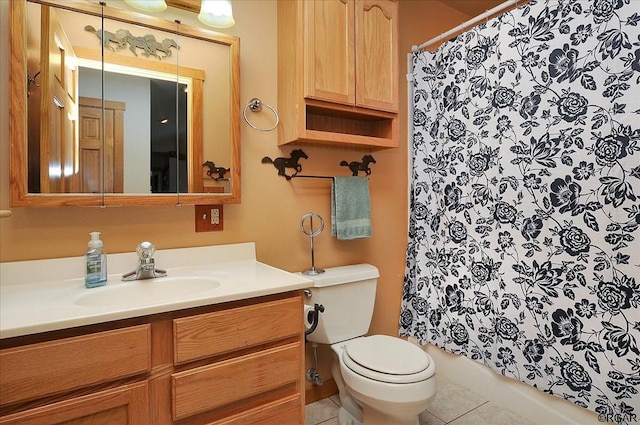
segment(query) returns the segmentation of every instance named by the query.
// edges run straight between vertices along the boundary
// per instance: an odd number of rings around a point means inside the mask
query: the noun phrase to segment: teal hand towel
[[[334,177],[332,187],[332,209],[331,213],[332,225],[332,236],[336,236],[338,240],[347,240],[371,237],[372,233],[371,227],[370,206],[370,202],[368,178],[362,177]]]

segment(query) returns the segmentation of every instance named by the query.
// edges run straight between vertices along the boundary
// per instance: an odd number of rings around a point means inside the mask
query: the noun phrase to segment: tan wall
[[[242,156],[242,204],[224,206],[224,232],[194,233],[194,206],[167,207],[75,208],[13,208],[13,216],[0,220],[0,262],[33,259],[78,256],[85,252],[89,231],[100,230],[107,251],[112,253],[133,251],[139,242],[150,239],[158,249],[255,241],[258,260],[289,271],[303,270],[310,265],[309,240],[300,232],[300,218],[305,212],[316,211],[328,221],[326,231],[316,238],[316,266],[327,267],[364,262],[376,265],[381,270],[371,332],[396,335],[404,270],[407,227],[407,155],[406,56],[412,45],[421,43],[469,18],[437,1],[402,1],[400,5],[400,107],[400,148],[372,152],[378,163],[372,166],[370,182],[372,209],[373,237],[365,240],[338,241],[330,236],[330,183],[326,180],[293,179],[290,183],[277,175],[274,167],[259,163],[263,156],[287,156],[293,147],[278,148],[276,132],[258,133],[243,122],[241,126]],[[241,98],[242,108],[254,96],[277,108],[276,2],[271,0],[243,0],[234,2],[235,26],[227,32],[241,37]],[[8,192],[8,2],[0,1],[0,208],[9,209]],[[366,151],[305,145],[309,159],[302,161],[305,174],[348,175],[345,168],[337,166],[341,160],[359,160]],[[328,353],[321,353],[323,379],[328,379]]]

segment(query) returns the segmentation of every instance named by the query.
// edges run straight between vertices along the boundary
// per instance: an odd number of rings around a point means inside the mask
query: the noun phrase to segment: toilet
[[[341,406],[338,417],[340,425],[418,425],[418,415],[425,410],[436,391],[435,364],[429,355],[416,345],[402,339],[385,335],[366,335],[371,322],[379,273],[377,268],[367,263],[326,269],[324,273],[306,277],[314,281],[314,285],[310,290],[311,296],[306,298],[305,303],[311,306],[319,304],[324,307],[315,330],[307,336],[307,340],[314,343],[330,345],[334,356],[332,364],[332,375],[338,387]]]

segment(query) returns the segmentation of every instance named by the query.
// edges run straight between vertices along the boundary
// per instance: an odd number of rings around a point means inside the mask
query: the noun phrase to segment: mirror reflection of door
[[[107,104],[115,105],[119,103],[127,106],[122,119],[123,141],[122,152],[122,168],[115,168],[119,172],[115,177],[123,182],[114,189],[118,193],[176,193],[179,181],[180,191],[185,192],[188,186],[187,166],[189,123],[188,119],[189,101],[186,83],[180,82],[178,90],[180,102],[176,105],[176,81],[163,78],[155,78],[151,76],[130,75],[119,72],[113,72],[87,67],[83,65],[79,69],[79,93],[81,97],[100,98],[104,74],[104,94]],[[176,128],[180,133],[179,144],[176,140]],[[108,186],[105,192],[114,193]],[[176,106],[180,114],[176,120]],[[114,131],[119,131],[121,127],[114,127]],[[107,168],[107,178],[111,174]],[[180,175],[175,175],[179,169]],[[108,121],[106,126],[111,127]]]
[[[79,104],[79,144],[80,192],[85,193],[101,193],[103,189],[102,180],[104,175],[104,193],[121,193],[123,189],[123,151],[125,102],[105,101],[104,110],[104,129],[105,135],[104,152],[101,137],[103,115],[102,110],[102,99],[80,97]],[[102,168],[103,164],[105,168],[104,173]]]
[[[53,8],[43,5],[41,19],[41,33],[49,36],[41,38],[41,57],[48,60],[42,60],[40,66],[42,94],[40,99],[41,105],[40,109],[45,115],[41,122],[39,142],[39,156],[30,161],[39,163],[38,179],[30,179],[30,184],[39,186],[40,193],[56,193],[75,192],[77,188],[76,169],[77,165],[76,130],[77,108],[76,110],[78,76],[75,64],[75,54]],[[30,170],[36,167],[32,164]]]

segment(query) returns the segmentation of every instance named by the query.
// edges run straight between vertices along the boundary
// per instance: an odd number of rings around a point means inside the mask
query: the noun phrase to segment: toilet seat
[[[352,371],[362,376],[378,381],[397,384],[412,383],[426,380],[433,375],[435,368],[430,368],[431,359],[420,347],[401,339],[384,335],[375,335],[367,337],[358,338],[345,344],[342,356],[343,363]]]

